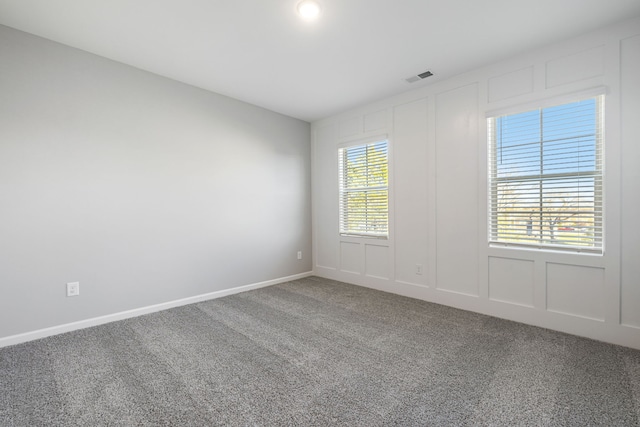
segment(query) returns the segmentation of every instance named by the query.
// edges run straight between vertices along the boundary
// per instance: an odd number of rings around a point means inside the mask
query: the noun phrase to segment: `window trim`
[[[606,142],[605,131],[605,117],[607,88],[603,86],[582,91],[537,101],[485,112],[486,122],[487,162],[487,240],[489,247],[568,253],[599,255],[605,255],[605,214],[606,210],[605,195],[605,146]],[[504,116],[515,115],[536,110],[540,110],[586,100],[598,97],[602,97],[596,100],[596,120],[599,120],[599,145],[601,152],[599,162],[599,174],[592,175],[596,181],[601,180],[599,184],[601,189],[599,193],[594,194],[594,198],[600,198],[600,215],[599,247],[587,247],[538,243],[533,242],[529,243],[505,242],[492,240],[494,235],[493,203],[495,202],[493,189],[494,183],[492,176],[494,172],[492,165],[496,139],[492,140],[491,123],[495,124],[495,119]],[[582,173],[574,173],[567,176],[576,177]]]
[[[603,86],[596,87],[584,90],[542,99],[529,102],[521,103],[491,110],[487,110],[485,113],[485,118],[490,118],[500,116],[518,114],[538,109],[542,109],[564,104],[575,102],[601,95],[607,96],[609,91],[607,87]]]
[[[390,240],[390,199],[391,187],[390,182],[391,178],[390,173],[390,157],[391,143],[387,134],[380,135],[346,141],[337,144],[336,151],[338,170],[338,234],[342,237],[367,239]],[[386,191],[387,201],[387,225],[385,234],[366,233],[348,232],[342,231],[342,222],[344,205],[342,201],[343,191],[342,173],[341,169],[342,161],[340,154],[341,150],[349,148],[373,144],[386,142],[387,156],[386,154],[387,168],[387,186],[376,186],[371,189]]]

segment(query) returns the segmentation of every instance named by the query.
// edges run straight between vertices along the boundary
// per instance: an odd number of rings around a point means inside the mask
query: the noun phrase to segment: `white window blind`
[[[339,149],[339,187],[340,209],[339,218],[340,234],[347,235],[382,237],[388,237],[388,141],[382,141],[348,147]]]
[[[603,244],[603,95],[580,101],[516,114],[488,118],[489,160],[489,242],[496,244],[534,246],[541,248],[564,249],[602,253]]]

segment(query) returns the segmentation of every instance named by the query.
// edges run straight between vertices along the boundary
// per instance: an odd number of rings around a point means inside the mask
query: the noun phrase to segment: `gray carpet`
[[[533,426],[636,426],[640,424],[640,352],[611,345],[328,280],[314,277],[0,349],[0,426],[330,426],[474,426],[478,425]]]

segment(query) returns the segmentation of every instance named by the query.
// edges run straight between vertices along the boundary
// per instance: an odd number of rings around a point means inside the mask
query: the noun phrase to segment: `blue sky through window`
[[[524,176],[592,171],[596,169],[596,99],[591,99],[568,104],[496,118],[496,168],[499,177],[516,176]]]
[[[600,142],[599,97],[586,100],[494,118],[491,122],[490,135],[492,146],[491,171],[490,234],[492,241],[562,245],[597,246],[601,240],[601,201],[602,187],[601,168],[602,156]]]

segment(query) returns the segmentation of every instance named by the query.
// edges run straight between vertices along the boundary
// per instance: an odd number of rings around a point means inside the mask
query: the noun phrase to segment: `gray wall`
[[[216,291],[311,271],[310,157],[309,124],[18,31],[0,25],[0,333],[2,337]],[[79,280],[81,296],[67,299],[65,283]],[[297,250],[303,250],[304,260],[296,260]]]

